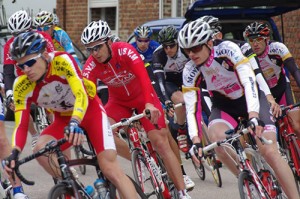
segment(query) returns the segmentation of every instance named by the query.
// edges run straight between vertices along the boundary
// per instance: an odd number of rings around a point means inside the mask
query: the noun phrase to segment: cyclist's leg
[[[260,113],[259,118],[266,124],[265,129],[263,135],[264,137],[273,141],[273,143],[269,145],[265,145],[261,144],[261,142],[257,140],[257,144],[262,155],[268,163],[273,169],[277,177],[280,184],[287,195],[289,199],[299,198],[298,192],[296,186],[292,172],[286,161],[284,160],[278,151],[276,140],[276,128],[273,121],[270,119],[271,115],[269,109],[268,103],[263,94],[260,97]]]
[[[172,150],[168,140],[168,133],[169,133],[166,127],[165,121],[162,108],[160,103],[158,99],[154,99],[155,101],[155,107],[159,109],[161,113],[161,115],[158,121],[158,125],[159,129],[157,129],[152,125],[148,119],[144,118],[141,119],[141,121],[145,130],[148,134],[148,138],[149,138],[154,148],[162,158],[166,167],[167,172],[174,183],[178,191],[186,192],[185,189],[185,185],[183,180],[183,176],[181,171],[179,162],[176,156]],[[143,107],[139,107],[138,109],[139,111],[144,108]]]
[[[65,117],[59,115],[61,114],[57,113],[53,113],[55,114],[55,118],[54,122],[47,127],[40,135],[38,139],[35,148],[32,150],[35,152],[45,147],[46,144],[50,141],[54,139],[58,140],[64,137],[64,130],[65,126],[67,126],[71,118],[67,116]],[[51,161],[49,161],[49,157],[43,156],[37,158],[38,163],[52,176],[55,177],[59,177],[61,176],[57,168],[58,165],[56,155],[53,155]],[[62,149],[63,151],[67,151],[66,155],[70,158],[70,153],[68,153],[69,149],[71,145],[68,143],[64,145],[63,145]],[[49,162],[53,163],[54,164],[49,164]]]
[[[127,108],[117,103],[113,100],[111,100],[105,105],[105,109],[109,118],[109,121],[111,125],[115,123],[120,121],[122,118],[126,118],[131,117],[132,113],[130,108]],[[131,156],[129,148],[127,143],[123,141],[123,140],[119,138],[115,129],[114,133],[114,137],[117,153],[122,157],[128,160],[131,160]]]
[[[86,131],[91,141],[93,146],[96,150],[98,162],[101,169],[104,174],[116,187],[124,198],[135,198],[137,197],[135,189],[132,183],[122,170],[117,160],[117,154],[116,147],[114,142],[113,133],[110,127],[110,122],[109,124],[108,118],[104,110],[99,108],[99,103],[96,102],[98,98],[93,100],[89,100],[89,106],[86,114],[84,119],[81,124]],[[99,122],[95,121],[99,119]]]
[[[237,124],[237,122],[228,114],[222,111],[217,108],[213,108],[211,113],[210,120],[208,128],[208,135],[211,142],[222,140],[226,138],[225,132],[230,129],[234,129]],[[226,165],[229,170],[236,176],[238,176],[239,172],[236,165],[232,159],[236,160],[236,154],[231,151],[232,150],[227,150],[227,154],[224,148],[225,147],[217,147],[215,150],[219,160]]]

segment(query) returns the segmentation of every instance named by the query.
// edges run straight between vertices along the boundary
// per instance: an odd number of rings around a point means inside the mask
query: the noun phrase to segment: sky
[[[13,3],[12,4],[13,0],[0,0],[0,2],[3,1],[3,4],[6,11],[6,15],[7,19],[15,12],[21,9],[30,10],[30,15],[31,13],[34,15],[38,13],[39,11],[44,10],[53,12],[53,8],[57,7],[56,6],[56,0],[14,0],[17,2]]]

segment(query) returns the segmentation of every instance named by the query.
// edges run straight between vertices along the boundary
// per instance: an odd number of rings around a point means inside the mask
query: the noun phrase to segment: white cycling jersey
[[[230,41],[222,40],[215,41],[209,57],[205,63],[197,67],[192,60],[187,63],[183,71],[183,90],[187,113],[187,119],[189,131],[191,139],[195,136],[202,137],[201,122],[201,100],[199,87],[203,77],[204,78],[207,90],[209,90],[212,95],[213,106],[218,106],[218,103],[222,103],[223,100],[234,100],[242,97],[246,97],[248,113],[252,111],[259,113],[259,103],[255,75],[249,61],[243,54],[238,45]]]

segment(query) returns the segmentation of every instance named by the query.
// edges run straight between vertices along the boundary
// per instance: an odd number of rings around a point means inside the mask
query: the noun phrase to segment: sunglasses
[[[138,37],[137,41],[143,43],[141,42],[146,43],[150,42],[150,39],[139,39]]]
[[[98,52],[104,45],[104,43],[103,43],[96,45],[92,47],[86,47],[86,49],[90,54],[94,52]]]
[[[46,31],[50,29],[52,27],[50,26],[45,26],[41,27],[37,27],[37,30],[40,31]]]
[[[31,67],[36,63],[38,58],[41,57],[41,54],[38,54],[38,55],[26,61],[25,63],[21,64],[17,64],[18,67],[22,70],[24,70],[25,66],[25,65],[29,67]]]
[[[187,48],[183,49],[184,51],[187,55],[191,52],[196,53],[200,52],[203,48],[203,43],[202,45],[198,45],[190,48]]]
[[[175,43],[173,44],[163,44],[163,48],[165,49],[170,48],[171,49],[175,47],[176,47],[177,44]]]
[[[265,37],[256,37],[258,38],[253,39],[255,38],[250,38],[248,39],[249,43],[255,43],[253,42],[258,43],[260,43],[265,40]]]

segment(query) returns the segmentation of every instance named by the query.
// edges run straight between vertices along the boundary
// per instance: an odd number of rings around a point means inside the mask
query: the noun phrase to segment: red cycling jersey
[[[111,45],[112,58],[107,64],[100,63],[91,55],[84,65],[82,73],[84,77],[93,82],[93,86],[85,87],[90,92],[96,92],[96,83],[98,79],[108,86],[109,96],[109,101],[105,108],[109,117],[110,117],[117,121],[121,118],[130,116],[131,108],[137,108],[140,113],[145,107],[146,102],[152,104],[161,111],[162,115],[158,122],[159,127],[165,128],[165,125],[162,108],[154,90],[147,72],[145,68],[144,63],[137,51],[130,44],[123,42],[116,42]],[[152,130],[154,127],[149,121],[142,119],[143,124],[146,131]]]
[[[13,37],[9,39],[4,46],[4,65],[15,65],[16,63],[16,61],[12,59],[9,52],[10,46],[14,39],[14,37]],[[54,45],[52,41],[52,39],[48,33],[44,32],[37,31],[45,38],[45,39],[47,43],[46,50],[48,52],[53,52],[54,50]],[[23,74],[23,73],[20,69],[16,67],[16,72],[17,76],[19,76]]]

